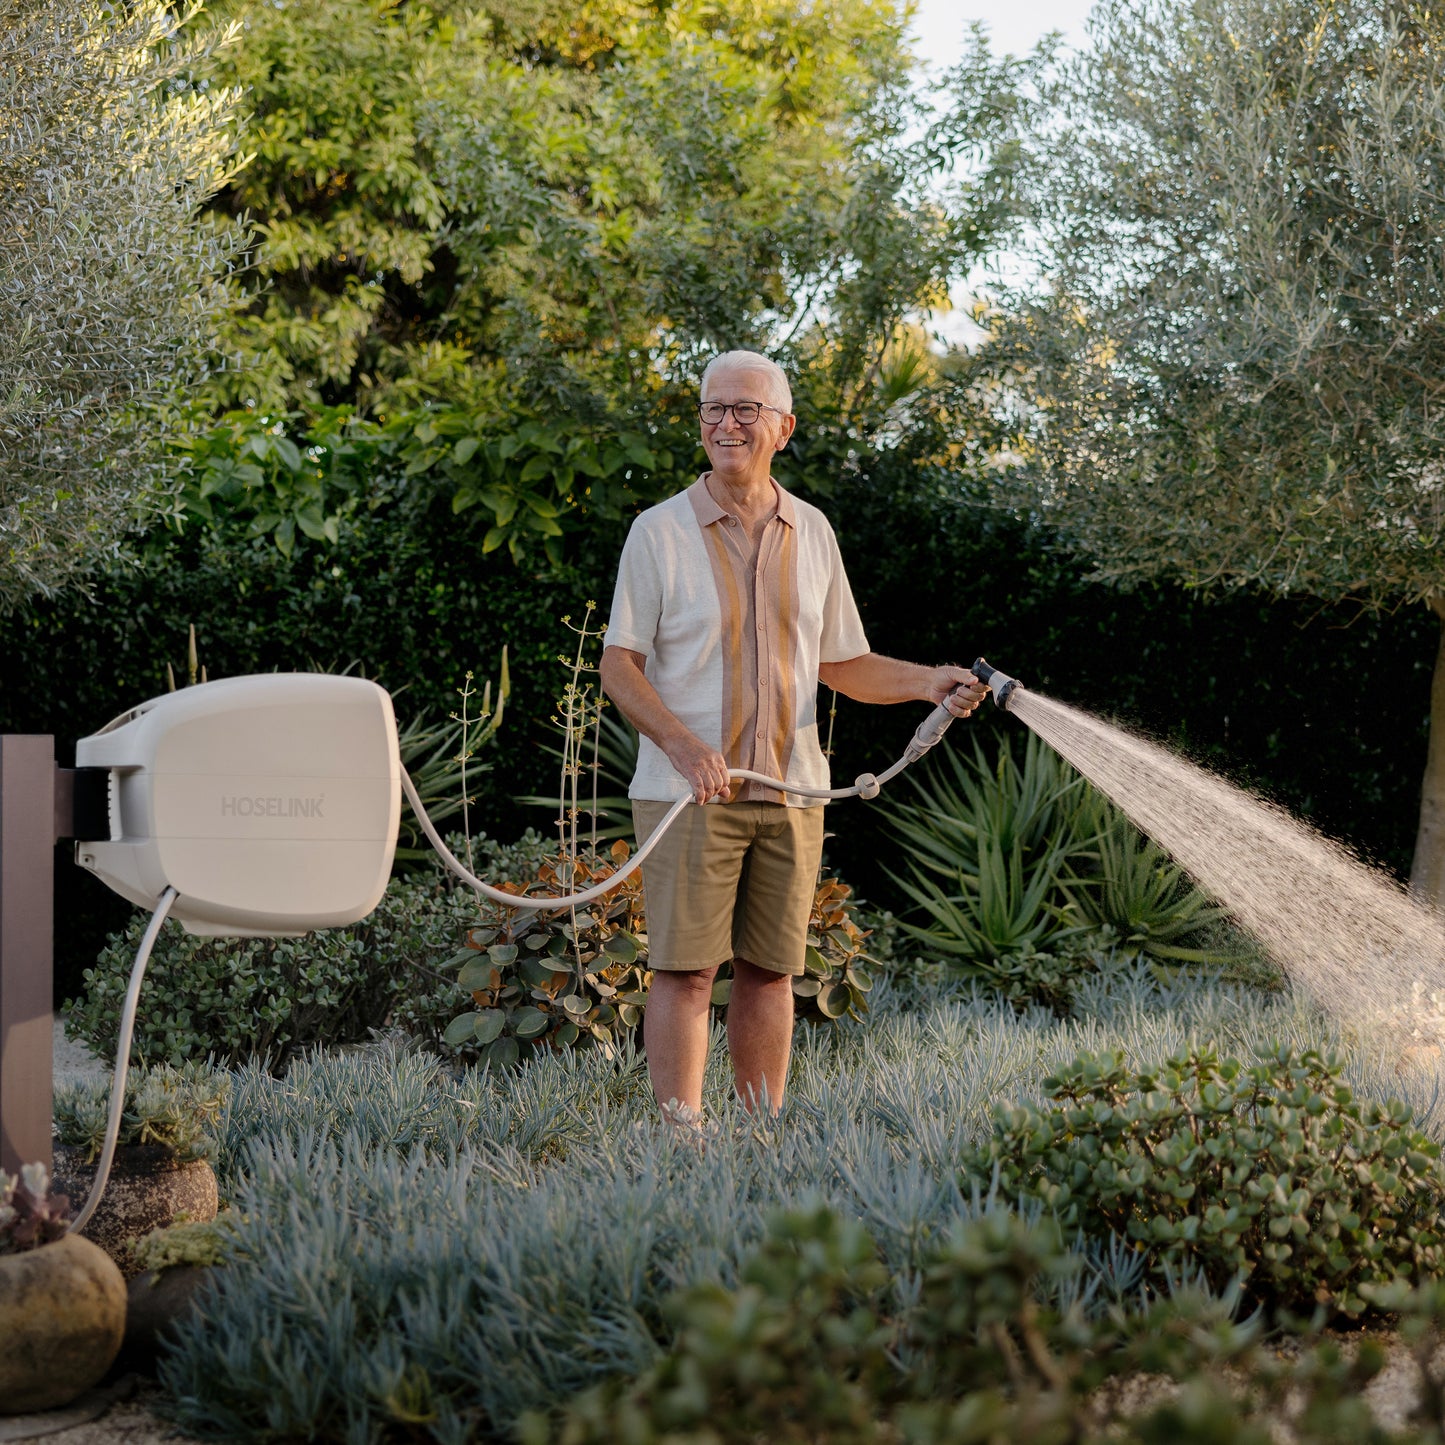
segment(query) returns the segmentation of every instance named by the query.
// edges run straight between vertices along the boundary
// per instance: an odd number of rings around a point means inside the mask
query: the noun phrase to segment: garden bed
[[[1016,1009],[961,985],[882,980],[869,1019],[800,1029],[787,1107],[776,1123],[753,1121],[728,1096],[724,1050],[715,1048],[706,1091],[710,1123],[699,1142],[658,1126],[642,1060],[625,1039],[611,1059],[598,1049],[564,1051],[496,1075],[396,1047],[299,1057],[279,1079],[254,1066],[234,1070],[215,1160],[223,1191],[244,1222],[224,1286],[205,1306],[205,1324],[169,1351],[161,1366],[166,1416],[193,1435],[394,1433],[415,1427],[436,1438],[506,1438],[527,1411],[545,1411],[610,1378],[635,1378],[657,1364],[673,1331],[667,1299],[705,1283],[736,1287],[778,1211],[824,1208],[864,1226],[903,1305],[938,1241],[989,1209],[957,1172],[963,1153],[988,1135],[997,1105],[1043,1102],[1043,1080],[1083,1051],[1117,1050],[1141,1068],[1205,1043],[1249,1062],[1282,1045],[1339,1050],[1349,1086],[1364,1100],[1404,1096],[1429,1123],[1435,1080],[1423,1072],[1402,1074],[1292,998],[1121,964],[1082,984],[1072,1017]],[[1080,1250],[1078,1272],[1047,1282],[1043,1296],[1056,1307],[1137,1309],[1144,1275],[1130,1252],[1097,1240]]]

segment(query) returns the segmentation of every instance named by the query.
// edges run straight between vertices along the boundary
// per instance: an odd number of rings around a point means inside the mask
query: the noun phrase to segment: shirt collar
[[[706,485],[706,480],[710,473],[704,472],[689,488],[687,493],[700,525],[708,526],[730,515],[713,497]],[[793,497],[773,479],[773,485],[777,503],[777,517],[791,528],[796,529],[796,512]]]

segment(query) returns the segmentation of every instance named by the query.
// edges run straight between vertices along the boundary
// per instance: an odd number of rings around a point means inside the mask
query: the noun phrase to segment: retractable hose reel
[[[391,698],[382,688],[361,678],[320,674],[278,674],[227,679],[195,686],[144,702],[77,744],[78,767],[107,770],[109,839],[76,844],[76,860],[126,899],[153,909],[168,886],[177,891],[170,911],[192,934],[281,937],[355,922],[376,908],[389,879],[400,816],[401,767]]]

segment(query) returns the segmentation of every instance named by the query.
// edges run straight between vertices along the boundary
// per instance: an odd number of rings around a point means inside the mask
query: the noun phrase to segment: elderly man
[[[730,767],[825,789],[829,783],[815,716],[818,682],[867,703],[945,702],[958,717],[970,715],[987,691],[970,672],[958,666],[923,667],[870,652],[830,525],[819,510],[784,491],[771,476],[772,457],[786,446],[796,424],[787,377],[773,361],[755,352],[735,351],[716,356],[703,375],[698,413],[710,469],[684,492],[644,512],[633,523],[623,551],[601,665],[602,687],[642,735],[631,793],[639,842],[651,833],[673,802],[688,795],[706,807],[687,808],[643,867],[652,983],[643,1026],[650,1076],[663,1116],[673,1122],[698,1119],[708,1041],[710,993],[719,966],[732,961],[728,1041],[737,1092],[749,1110],[766,1100],[775,1112],[784,1095],[793,1027],[792,977],[803,973],[806,935],[823,842],[823,806],[752,782],[730,784]]]

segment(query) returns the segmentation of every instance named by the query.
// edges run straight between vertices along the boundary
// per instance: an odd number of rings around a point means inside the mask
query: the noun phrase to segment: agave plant
[[[1029,734],[1019,763],[1007,745],[992,765],[976,741],[972,760],[941,748],[911,781],[919,802],[898,809],[893,828],[907,860],[907,875],[892,875],[914,906],[914,917],[899,920],[904,930],[939,955],[995,973],[1000,960],[1020,952],[1079,948],[1081,939],[1109,929],[1117,948],[1173,962],[1214,962],[1233,957],[1226,949],[1205,944],[1207,933],[1227,916],[1096,790],[1033,734]]]
[[[1091,927],[1109,926],[1116,930],[1123,946],[1162,960],[1182,962],[1211,962],[1222,956],[1218,948],[1190,946],[1184,941],[1196,938],[1229,915],[1193,884],[1156,844],[1139,833],[1126,819],[1116,815],[1097,840],[1097,872],[1063,881],[1063,886],[1079,916]]]
[[[937,951],[956,958],[995,959],[1027,946],[1037,948],[1083,931],[1081,922],[1070,915],[1064,883],[1071,860],[1091,854],[1103,823],[1102,801],[1078,774],[1030,733],[1021,766],[1007,747],[992,765],[976,741],[971,762],[952,750],[938,749],[919,775],[909,779],[920,802],[898,808],[892,826],[908,861],[908,876],[891,875],[926,922],[901,921],[905,930]]]
[[[956,891],[946,893],[899,878],[900,885],[930,922],[922,925],[903,920],[901,925],[909,933],[944,954],[975,959],[995,959],[1027,947],[1036,948],[1084,930],[1070,922],[1057,900],[1062,893],[1067,851],[1053,846],[1041,857],[1034,857],[1026,869],[1022,844],[1016,839],[1006,857],[997,838],[982,842],[976,874],[956,873]]]

